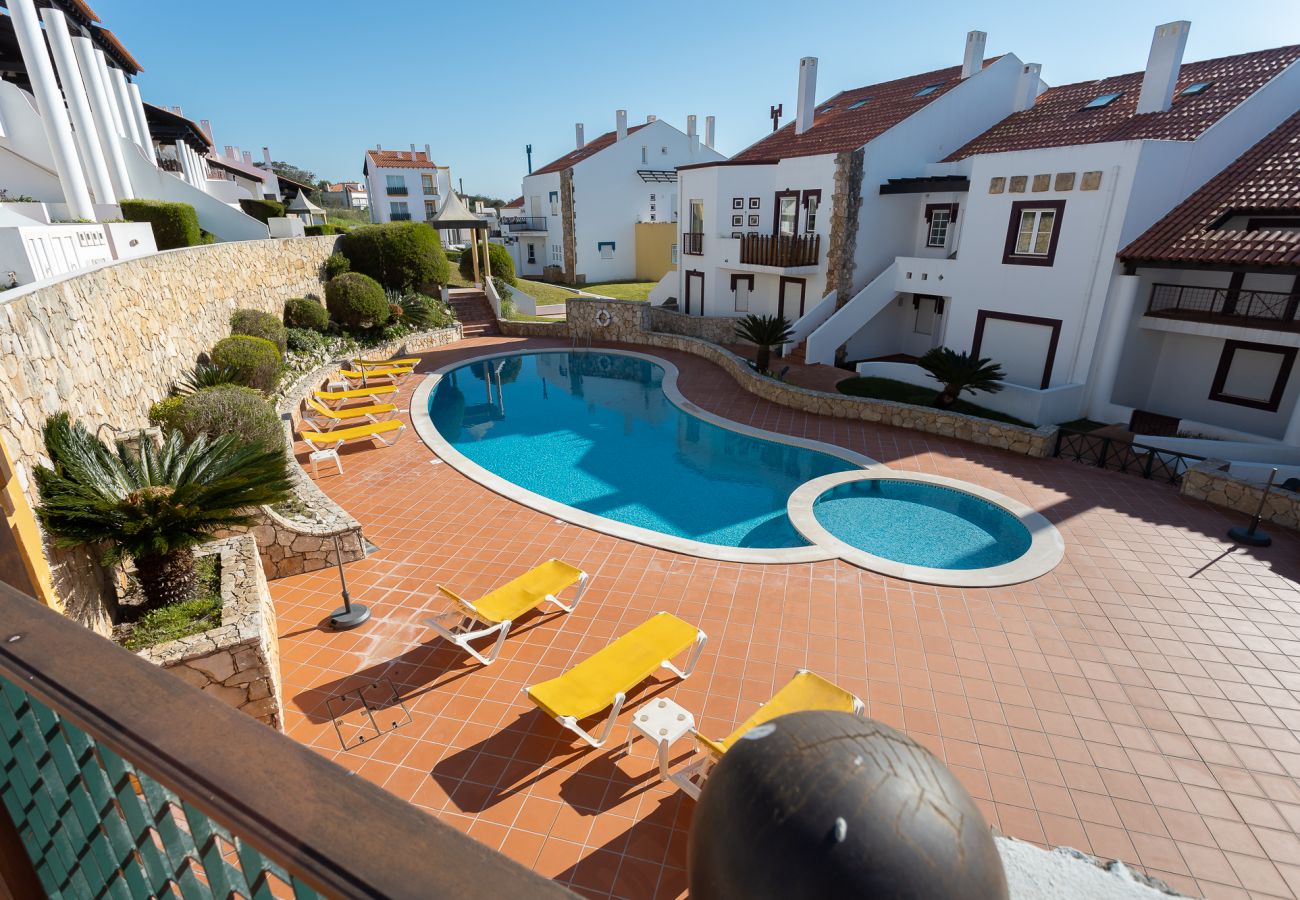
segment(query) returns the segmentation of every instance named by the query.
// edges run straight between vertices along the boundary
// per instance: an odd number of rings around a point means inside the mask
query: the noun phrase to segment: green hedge
[[[240,198],[239,204],[242,211],[265,224],[271,217],[285,217],[285,205],[275,200],[244,198]]]
[[[167,398],[153,405],[149,411],[149,422],[165,429],[178,429],[189,441],[202,432],[213,438],[228,434],[235,434],[245,441],[262,444],[270,449],[282,449],[284,445],[283,425],[272,404],[258,391],[238,385],[221,385],[202,389],[188,396]]]
[[[151,224],[157,248],[163,250],[199,245],[205,243],[194,207],[186,203],[139,199],[126,199],[119,202],[124,220],[132,222],[147,222]]]
[[[239,309],[232,314],[230,324],[232,334],[260,337],[273,342],[282,354],[285,349],[285,326],[277,317],[270,313],[248,309]]]
[[[299,329],[310,329],[316,331],[324,331],[328,328],[329,318],[328,313],[323,305],[317,299],[304,297],[290,299],[285,303],[283,315],[284,324],[290,328]]]
[[[231,369],[240,384],[269,393],[275,389],[280,378],[282,357],[275,343],[260,337],[233,334],[217,343],[210,354],[213,364]]]
[[[328,281],[340,274],[350,271],[351,267],[348,258],[341,253],[335,252],[328,257],[325,263],[325,281]]]
[[[517,287],[518,283],[512,258],[508,250],[504,246],[496,244],[489,244],[489,259],[491,266],[491,273],[493,277],[500,278],[512,287]],[[473,263],[474,255],[472,250],[464,250],[461,255],[458,264],[460,273],[466,281],[473,279]],[[482,262],[480,258],[480,270],[482,270]]]
[[[390,315],[388,299],[381,285],[372,278],[359,272],[348,272],[339,275],[329,281],[326,287],[326,304],[330,318],[345,328],[364,329],[381,326],[386,323]]]
[[[354,228],[342,237],[340,250],[349,260],[352,270],[369,276],[386,289],[398,291],[417,290],[432,284],[445,285],[450,278],[451,270],[436,230],[424,222],[395,222]]]
[[[321,224],[305,226],[304,232],[306,236],[316,236],[342,234],[348,233],[349,229],[345,226],[329,223],[323,223]]]

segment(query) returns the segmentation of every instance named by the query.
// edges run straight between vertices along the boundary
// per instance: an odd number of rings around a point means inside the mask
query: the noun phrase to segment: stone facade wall
[[[205,544],[197,554],[220,553],[221,574],[222,620],[220,627],[139,651],[140,656],[172,672],[187,683],[274,728],[283,730],[283,704],[275,610],[260,562],[257,544],[251,535],[239,535]]]
[[[738,319],[730,317],[702,316],[693,316],[672,310],[668,310],[652,306],[649,312],[649,321],[651,329],[656,332],[695,337],[715,343],[735,343],[739,340],[735,334],[735,325]]]
[[[499,328],[505,336],[516,337],[567,338],[570,334],[568,325],[566,321],[547,322],[499,320]]]
[[[0,430],[28,498],[35,506],[36,494],[30,468],[45,459],[40,430],[47,416],[63,409],[92,429],[104,422],[118,430],[130,430],[146,424],[149,405],[167,394],[173,381],[229,331],[229,316],[236,308],[254,308],[280,314],[285,299],[322,290],[323,265],[339,239],[335,236],[226,243],[174,250],[94,268],[54,282],[22,287],[0,294],[0,410]],[[106,574],[87,550],[63,551],[47,546],[55,588],[69,615],[102,632],[107,629],[104,595],[110,588]]]
[[[573,186],[573,170],[570,166],[561,172],[560,196],[561,200],[561,214],[564,232],[563,245],[564,279],[569,285],[578,283],[575,227],[574,191]]]
[[[838,288],[837,307],[843,307],[853,296],[853,276],[856,263],[856,244],[859,210],[861,205],[864,158],[864,150],[860,148],[854,151],[838,153],[835,160],[834,184],[831,208],[831,229],[828,251],[827,277],[823,295]]]
[[[1207,460],[1190,466],[1183,478],[1180,491],[1184,495],[1251,516],[1258,510],[1264,486],[1231,475],[1227,470],[1228,463],[1217,460]],[[1300,530],[1300,495],[1280,488],[1275,485],[1266,501],[1262,515],[1263,520],[1289,529]]]

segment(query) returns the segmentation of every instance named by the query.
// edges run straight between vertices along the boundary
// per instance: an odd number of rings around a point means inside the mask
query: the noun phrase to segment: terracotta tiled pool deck
[[[711,363],[684,354],[651,350],[677,364],[686,397],[739,423],[840,444],[892,466],[969,480],[1027,503],[1056,524],[1067,542],[1064,562],[1030,583],[999,589],[939,588],[885,578],[838,561],[796,565],[741,565],[672,554],[562,523],[493,493],[443,464],[410,432],[393,448],[344,450],[345,477],[322,465],[319,486],[360,520],[379,551],[346,568],[353,596],[372,606],[375,619],[351,633],[330,633],[319,626],[338,601],[338,575],[331,569],[273,582],[279,622],[289,735],[585,896],[641,898],[684,896],[687,833],[694,803],[658,781],[651,748],[641,741],[626,755],[622,723],[603,750],[579,746],[521,695],[521,687],[555,675],[657,611],[666,610],[702,627],[710,637],[698,669],[688,680],[649,682],[628,701],[633,706],[661,693],[693,711],[704,734],[724,736],[799,668],[811,668],[864,698],[869,715],[906,731],[949,764],[1000,831],[1025,840],[1119,858],[1195,896],[1290,897],[1300,893],[1300,538],[1279,530],[1269,550],[1234,549],[1223,533],[1241,518],[1179,496],[1175,488],[1062,460],[1037,460],[926,434],[803,414],[756,399]],[[474,596],[554,555],[594,575],[583,601],[571,615],[533,615],[511,634],[497,663],[483,668],[436,637],[419,620],[444,608],[434,597],[437,582]],[[414,720],[356,750],[342,750],[325,698],[384,676],[399,690]],[[419,371],[490,350],[548,345],[544,342],[496,338],[468,341],[428,354]],[[689,758],[687,740],[672,747],[677,765]]]

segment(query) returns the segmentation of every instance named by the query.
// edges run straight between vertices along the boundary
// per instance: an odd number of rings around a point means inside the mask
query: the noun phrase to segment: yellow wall
[[[676,240],[677,228],[675,223],[667,222],[635,223],[636,277],[637,281],[657,282],[669,271],[676,267],[672,262],[671,249]]]
[[[43,553],[41,533],[27,499],[20,487],[7,450],[0,440],[0,504],[3,508],[7,527],[0,533],[0,580],[21,591],[35,596],[45,604],[61,611],[62,606],[52,587],[50,570]]]

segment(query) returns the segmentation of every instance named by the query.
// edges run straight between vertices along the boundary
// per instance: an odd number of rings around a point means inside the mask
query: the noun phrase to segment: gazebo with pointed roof
[[[327,221],[325,210],[313,203],[309,198],[306,191],[300,191],[293,199],[286,208],[286,212],[297,216],[303,219],[307,225],[321,224],[315,220],[319,215],[322,222]]]
[[[440,230],[458,230],[464,228],[472,229],[474,233],[470,245],[473,263],[474,279],[476,283],[480,281],[480,252],[483,263],[482,277],[484,281],[492,276],[488,249],[488,223],[471,212],[464,204],[455,191],[450,191],[439,210],[428,222],[434,228]],[[481,252],[479,245],[480,240],[483,242]]]

